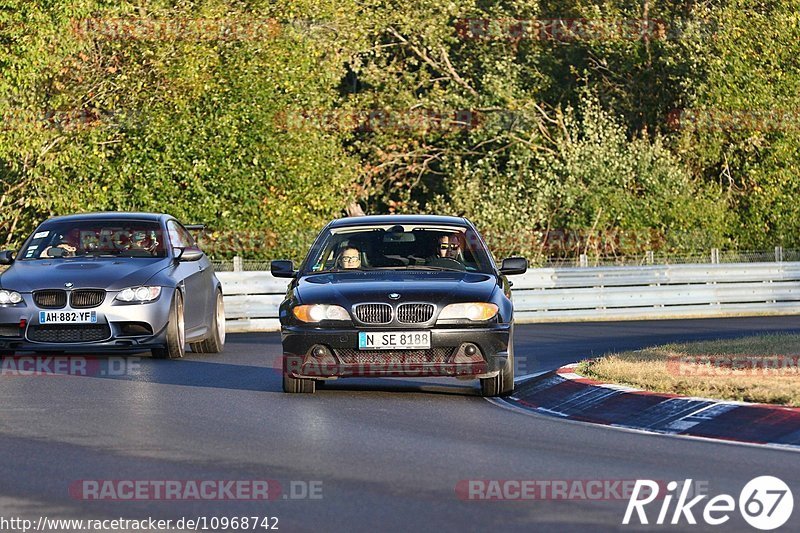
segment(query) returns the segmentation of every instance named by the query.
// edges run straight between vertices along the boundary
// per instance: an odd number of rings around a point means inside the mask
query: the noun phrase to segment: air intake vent
[[[111,335],[109,326],[105,324],[101,325],[90,325],[86,324],[76,325],[65,324],[67,325],[49,325],[29,326],[27,334],[28,339],[35,342],[54,343],[74,343],[99,341],[108,339]]]
[[[334,349],[335,354],[343,364],[389,365],[416,364],[427,364],[434,363],[443,364],[449,362],[455,349],[451,347],[437,347],[432,349],[422,350],[387,350],[367,351],[352,349]]]

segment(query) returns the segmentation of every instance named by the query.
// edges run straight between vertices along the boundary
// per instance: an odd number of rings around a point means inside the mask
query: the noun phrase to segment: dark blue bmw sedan
[[[508,395],[514,390],[513,308],[507,276],[527,271],[526,258],[507,258],[498,269],[475,225],[463,218],[425,215],[395,215],[346,218],[330,222],[321,232],[297,271],[291,261],[272,261],[271,270],[275,277],[291,278],[287,295],[280,307],[283,351],[283,391],[312,393],[320,381],[355,376],[409,377],[450,376],[466,379],[479,379],[483,396]]]

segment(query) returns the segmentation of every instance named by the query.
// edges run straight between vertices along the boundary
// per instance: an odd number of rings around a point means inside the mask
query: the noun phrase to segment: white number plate
[[[359,349],[366,350],[426,349],[430,349],[430,331],[416,331],[414,332],[359,332]]]
[[[97,311],[40,311],[39,316],[39,320],[40,324],[52,323],[56,324],[71,323],[97,323]]]

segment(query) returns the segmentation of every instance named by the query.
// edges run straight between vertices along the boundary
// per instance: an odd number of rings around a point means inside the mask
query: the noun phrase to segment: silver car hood
[[[71,283],[71,288],[100,288],[108,290],[119,290],[126,287],[142,285],[160,271],[173,265],[172,260],[168,258],[158,259],[143,258],[119,259],[97,258],[93,259],[66,259],[18,261],[0,276],[0,287],[21,292],[27,292],[47,288],[65,288],[66,284]]]

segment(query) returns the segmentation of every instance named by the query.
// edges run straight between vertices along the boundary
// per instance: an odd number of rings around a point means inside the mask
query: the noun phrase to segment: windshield
[[[39,227],[27,240],[20,251],[19,260],[56,259],[78,257],[119,257],[162,258],[166,257],[166,248],[160,224],[154,221],[122,220],[81,220],[72,222],[58,222],[46,223]]]
[[[474,230],[464,227],[447,227],[417,224],[352,227],[345,227],[326,230],[316,241],[301,268],[303,273],[368,270],[442,270],[493,273],[494,267],[483,242]]]

